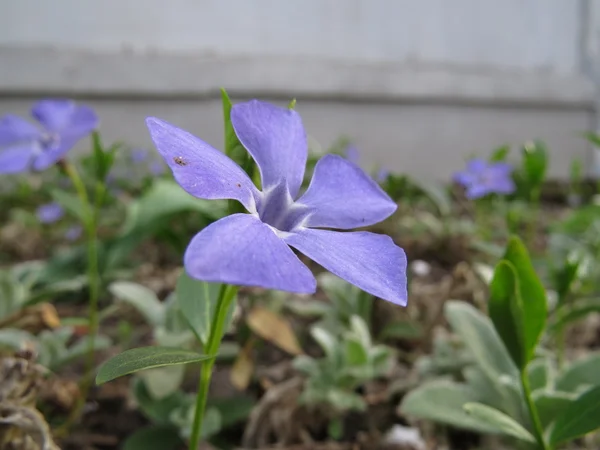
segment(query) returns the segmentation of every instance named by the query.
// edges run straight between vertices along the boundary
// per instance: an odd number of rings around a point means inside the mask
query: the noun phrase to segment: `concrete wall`
[[[485,153],[497,145],[539,138],[547,140],[553,152],[553,173],[565,175],[572,156],[590,157],[589,148],[576,132],[595,128],[594,85],[600,18],[599,0],[418,0],[172,0],[104,0],[100,2],[23,0],[0,2],[0,112],[25,112],[32,99],[42,95],[69,95],[84,99],[100,109],[104,134],[136,144],[150,144],[142,119],[148,115],[157,115],[189,129],[217,146],[222,141],[217,87],[226,86],[237,99],[260,96],[280,102],[296,96],[309,133],[325,147],[342,133],[355,140],[369,160],[424,177],[443,177],[461,165],[461,158],[474,152]]]

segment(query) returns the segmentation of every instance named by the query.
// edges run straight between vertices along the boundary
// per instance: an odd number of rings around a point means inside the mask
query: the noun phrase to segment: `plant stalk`
[[[237,292],[238,287],[224,284],[221,288],[216,310],[212,320],[210,333],[204,348],[205,353],[212,357],[202,364],[200,372],[199,384],[197,393],[195,411],[189,447],[190,450],[197,450],[200,444],[202,427],[210,384],[213,368],[219,348],[224,332],[225,324],[229,308]]]
[[[545,441],[543,429],[536,406],[533,402],[532,397],[531,390],[527,373],[526,368],[521,371],[520,377],[526,404],[532,421],[536,440],[540,449],[541,450],[550,450],[550,448]]]

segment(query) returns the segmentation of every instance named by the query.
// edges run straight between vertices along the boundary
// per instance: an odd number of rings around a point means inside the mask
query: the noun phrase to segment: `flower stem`
[[[526,368],[521,370],[521,384],[522,386],[526,404],[533,424],[534,432],[538,445],[541,450],[550,450],[550,447],[546,443],[544,437],[543,430],[537,409],[532,399],[531,389],[529,385],[529,381]]]
[[[203,363],[200,372],[199,385],[196,400],[195,413],[193,422],[189,448],[191,450],[197,450],[200,443],[202,426],[213,368],[214,364],[224,332],[225,324],[229,308],[238,290],[237,286],[223,284],[220,291],[216,310],[213,317],[209,336],[204,347],[204,352],[212,358]]]
[[[98,264],[97,226],[99,211],[101,205],[104,188],[100,183],[96,184],[94,203],[90,201],[86,188],[76,168],[67,161],[62,161],[61,167],[71,180],[84,210],[82,221],[86,232],[87,248],[87,272],[89,288],[89,334],[85,373],[82,379],[80,397],[75,409],[67,422],[67,427],[78,417],[87,397],[93,379],[92,374],[95,358],[95,344],[98,331],[98,303],[100,288],[100,278]]]

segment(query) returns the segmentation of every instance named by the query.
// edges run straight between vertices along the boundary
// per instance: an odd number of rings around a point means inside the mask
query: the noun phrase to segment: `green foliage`
[[[368,328],[363,319],[358,316],[351,316],[349,329],[334,334],[319,326],[313,326],[310,331],[314,339],[322,349],[324,353],[323,358],[317,359],[304,355],[298,356],[294,361],[294,366],[307,377],[305,388],[300,399],[306,404],[324,406],[335,417],[344,412],[351,410],[363,410],[366,406],[363,398],[355,392],[358,387],[371,380],[385,375],[391,368],[393,352],[389,347],[382,345],[374,345]]]
[[[220,297],[220,293],[224,286],[218,283],[209,283],[193,279],[183,270],[178,280],[176,292],[177,300],[182,313],[198,340],[205,346],[212,330],[212,320],[217,308],[217,304]],[[226,332],[230,324],[235,306],[235,300],[231,302],[228,314],[227,322],[223,331]]]
[[[180,348],[152,346],[153,347],[144,347],[128,350],[110,359],[103,364],[98,371],[96,379],[96,384],[102,384],[125,375],[131,374],[139,371],[154,368],[201,362],[211,357]]]

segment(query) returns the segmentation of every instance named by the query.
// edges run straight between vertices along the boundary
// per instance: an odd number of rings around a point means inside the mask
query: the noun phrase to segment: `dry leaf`
[[[303,353],[291,326],[288,320],[272,311],[261,307],[256,307],[248,314],[246,322],[255,334],[264,339],[272,343],[283,350],[291,354],[296,355]]]
[[[244,391],[250,383],[254,370],[254,362],[252,358],[252,352],[254,348],[254,339],[250,338],[239,353],[232,367],[230,378],[232,384],[237,390]]]

